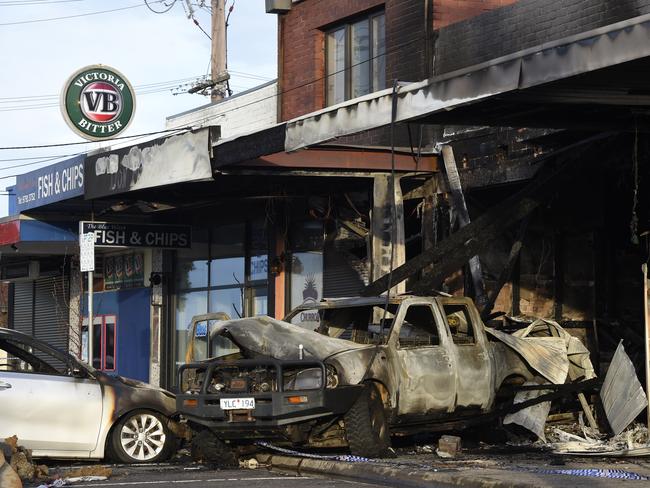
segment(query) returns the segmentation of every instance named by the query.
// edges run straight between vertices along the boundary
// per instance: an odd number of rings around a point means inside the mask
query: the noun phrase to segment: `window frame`
[[[118,321],[118,316],[115,314],[98,314],[93,316],[93,333],[99,325],[100,334],[99,339],[99,352],[93,346],[93,356],[99,356],[99,367],[94,369],[104,372],[116,372],[118,368],[117,363]],[[113,334],[113,368],[106,368],[107,337],[106,330],[106,326],[107,318],[112,319],[112,323],[114,327]],[[82,344],[84,335],[87,341],[91,341],[88,325],[89,323],[88,316],[84,316],[82,322]],[[88,362],[88,342],[86,342],[86,350],[82,352],[82,360],[94,367],[94,359]]]
[[[456,346],[477,346],[479,341],[478,338],[477,325],[472,314],[469,305],[462,303],[442,303],[444,319],[448,329],[452,343]],[[462,311],[467,321],[468,331],[472,332],[466,336],[472,340],[470,341],[459,341],[460,335],[457,333],[453,333],[456,327],[452,327],[449,321],[449,315],[459,313],[457,312]],[[459,310],[448,313],[448,308],[458,308]]]
[[[357,23],[364,20],[368,21],[368,45],[369,55],[367,72],[370,88],[369,94],[386,88],[374,86],[374,66],[377,55],[374,52],[374,38],[373,19],[380,16],[384,16],[384,42],[386,38],[385,31],[385,10],[381,9],[355,17],[344,22],[338,24],[323,31],[324,37],[324,48],[325,52],[324,61],[325,74],[324,81],[325,102],[326,106],[330,106],[352,99],[352,66],[351,62],[352,58],[352,26]],[[327,41],[329,36],[335,32],[344,29],[344,66],[343,70],[344,74],[344,100],[340,101],[331,101],[328,88],[328,84],[330,76],[335,76],[340,72],[328,73],[328,67],[331,54],[330,54]],[[384,58],[386,55],[386,49],[384,48]],[[385,83],[385,72],[384,74],[384,85]]]
[[[391,330],[398,349],[409,349],[438,348],[445,347],[445,339],[447,332],[446,327],[446,323],[441,323],[439,318],[436,313],[436,309],[434,305],[428,302],[415,301],[410,303],[402,303],[398,312],[398,316],[396,318],[399,322],[399,330],[395,331]],[[438,344],[426,344],[414,345],[401,343],[400,338],[402,332],[402,328],[406,322],[406,317],[408,312],[411,307],[427,307],[430,311],[433,319],[433,323],[437,330],[438,335],[437,336]],[[417,328],[413,326],[409,323],[410,327]],[[395,324],[393,324],[394,329]]]

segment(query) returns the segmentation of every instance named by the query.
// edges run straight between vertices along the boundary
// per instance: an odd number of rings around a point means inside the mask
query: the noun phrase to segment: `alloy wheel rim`
[[[127,455],[133,459],[140,461],[146,461],[154,458],[161,453],[164,448],[166,437],[163,424],[156,416],[145,413],[132,416],[123,426],[120,433],[120,441],[122,448]]]

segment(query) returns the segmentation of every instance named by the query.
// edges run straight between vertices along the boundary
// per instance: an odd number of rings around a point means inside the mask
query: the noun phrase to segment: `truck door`
[[[450,412],[454,410],[456,393],[456,377],[452,359],[449,353],[450,341],[444,325],[444,319],[436,313],[430,302],[421,302],[404,300],[396,318],[396,326],[390,339],[396,338],[396,351],[399,379],[398,415],[420,415]]]
[[[437,299],[442,305],[453,343],[452,347],[455,351],[457,376],[457,407],[479,407],[486,410],[491,404],[493,395],[492,388],[492,371],[491,364],[487,349],[487,341],[483,326],[473,304],[459,299],[442,299]]]

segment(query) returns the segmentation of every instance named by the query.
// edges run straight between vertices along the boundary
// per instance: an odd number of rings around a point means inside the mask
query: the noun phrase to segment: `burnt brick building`
[[[303,0],[293,2],[292,9],[279,17],[279,52],[278,63],[280,120],[286,120],[321,109],[334,103],[391,87],[393,80],[416,81],[428,78],[433,74],[433,50],[437,29],[475,16],[510,3],[514,0],[333,0],[327,1]],[[376,71],[381,68],[383,72],[375,76],[374,84],[355,80],[355,70]],[[344,84],[339,98],[333,97],[333,86],[340,82]],[[340,55],[338,65],[335,59],[337,48]]]

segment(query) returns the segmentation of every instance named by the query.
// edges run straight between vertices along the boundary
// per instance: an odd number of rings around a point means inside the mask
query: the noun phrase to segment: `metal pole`
[[[93,367],[93,338],[94,328],[93,305],[93,286],[94,272],[89,270],[88,275],[88,341],[88,364]]]
[[[643,314],[645,322],[645,385],[646,393],[650,393],[650,329],[650,310],[648,310],[648,264],[644,262],[641,266],[641,271],[643,271]],[[647,415],[648,429],[650,429],[650,394],[648,394],[648,408]]]

